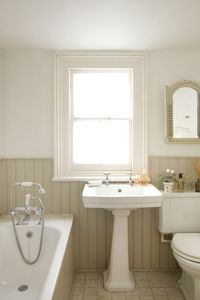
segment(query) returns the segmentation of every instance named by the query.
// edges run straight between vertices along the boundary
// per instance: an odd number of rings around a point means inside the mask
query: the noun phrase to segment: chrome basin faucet
[[[130,185],[133,185],[134,184],[134,180],[132,178],[132,172],[128,172],[129,178],[128,182],[129,182]]]
[[[104,174],[106,178],[105,177],[104,184],[109,185],[109,175],[111,175],[111,173],[107,172],[104,173]]]

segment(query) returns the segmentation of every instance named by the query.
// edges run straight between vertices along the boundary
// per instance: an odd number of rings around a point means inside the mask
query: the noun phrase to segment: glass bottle
[[[178,183],[177,187],[178,185],[178,192],[184,192],[184,186],[183,173],[179,173]]]
[[[200,178],[197,178],[196,182],[195,183],[195,190],[196,192],[200,192]]]
[[[189,192],[192,191],[192,183],[190,179],[189,180],[189,176],[186,176],[185,180],[184,181],[184,188],[185,192]]]

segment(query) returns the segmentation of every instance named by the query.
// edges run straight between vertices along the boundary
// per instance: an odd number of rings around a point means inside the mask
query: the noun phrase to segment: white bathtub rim
[[[54,256],[52,259],[51,265],[45,281],[43,287],[41,294],[39,299],[41,300],[52,299],[58,278],[64,256],[69,239],[70,233],[72,229],[73,220],[74,216],[71,214],[53,214],[49,215],[45,215],[45,226],[53,228],[55,228],[60,234],[58,242]],[[8,215],[2,215],[4,216],[0,216],[0,221],[1,225],[5,225],[11,227],[11,224],[7,224],[11,222],[11,217]]]
[[[52,220],[56,221],[57,225],[59,222],[59,228],[62,232],[61,239],[60,237],[59,242],[57,246],[56,253],[52,262],[51,265],[50,271],[47,277],[46,281],[44,285],[43,291],[41,296],[41,300],[52,299],[55,289],[62,263],[67,246],[72,228],[73,220],[73,215],[53,215],[48,218],[48,216],[46,222],[48,225],[48,221]],[[58,229],[57,226],[56,229]]]

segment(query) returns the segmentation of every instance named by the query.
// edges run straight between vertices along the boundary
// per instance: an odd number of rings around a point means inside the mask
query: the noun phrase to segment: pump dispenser
[[[178,192],[184,192],[184,184],[183,173],[179,173],[178,182],[177,188],[178,186]]]

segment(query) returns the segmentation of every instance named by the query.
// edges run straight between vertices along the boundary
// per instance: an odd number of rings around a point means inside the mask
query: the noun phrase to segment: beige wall
[[[0,213],[10,213],[10,185],[14,182],[24,180],[31,180],[43,183],[47,192],[44,198],[45,212],[54,213],[75,213],[75,224],[74,228],[75,236],[74,244],[75,248],[76,269],[104,269],[108,261],[110,249],[112,230],[112,217],[111,212],[99,209],[85,209],[82,204],[81,195],[83,184],[78,182],[70,183],[52,183],[51,179],[53,175],[53,159],[23,159],[32,157],[38,158],[43,157],[53,158],[53,64],[54,60],[53,53],[44,51],[19,51],[15,52],[5,52],[1,57],[0,73],[2,73],[2,85],[0,79],[0,96],[2,110],[0,112],[0,130],[4,135],[0,135],[0,157],[5,157],[9,159],[0,160]],[[200,61],[200,52],[183,51],[175,52],[156,52],[149,53],[148,60],[148,74],[147,78],[148,88],[147,92],[148,96],[148,139],[149,143],[148,152],[155,156],[149,158],[149,172],[152,178],[152,182],[158,186],[158,175],[164,172],[166,168],[173,168],[178,172],[182,172],[194,179],[194,158],[154,157],[160,155],[176,155],[195,156],[199,155],[200,144],[189,145],[173,145],[165,143],[164,124],[164,86],[184,79],[200,81],[199,65]],[[129,219],[130,261],[132,268],[171,268],[176,267],[169,245],[160,243],[159,234],[156,228],[156,209],[142,209],[132,212]],[[23,205],[23,194],[17,191],[15,195],[15,205]],[[21,159],[10,159],[16,157]]]
[[[165,94],[164,92],[166,84],[170,86],[178,81],[187,80],[192,80],[200,83],[200,74],[199,70],[200,66],[200,51],[153,51],[149,53],[148,68],[148,73],[149,75],[147,80],[148,88],[147,100],[148,102],[148,150],[149,155],[156,156],[199,156],[200,150],[200,144],[184,144],[184,146],[180,144],[167,144],[165,141]]]
[[[81,195],[84,183],[80,182],[68,182],[56,183],[51,181],[53,174],[53,161],[50,159],[10,159],[8,160],[0,160],[0,208],[2,213],[9,213],[10,209],[10,187],[13,182],[26,180],[39,182],[43,184],[47,192],[43,197],[46,213],[72,213],[75,215],[74,230],[74,242],[75,264],[75,269],[104,269],[108,262],[110,251],[113,218],[111,212],[101,209],[87,209],[83,207]],[[142,269],[147,269],[151,268],[160,269],[176,268],[177,266],[168,243],[161,243],[158,231],[156,227],[156,208],[151,209],[141,209],[131,212],[129,219],[129,251],[131,268]],[[157,185],[159,174],[164,172],[166,168],[173,168],[179,172],[183,172],[194,179],[194,158],[156,157],[149,157],[149,172],[152,178],[152,182]],[[20,192],[13,193],[16,206],[23,205],[23,194]]]
[[[22,51],[4,51],[0,56],[1,63],[0,68],[0,134],[0,158],[53,158],[53,152],[54,146],[53,142],[54,112],[54,53],[49,51],[35,51],[26,50]],[[166,144],[165,139],[165,104],[164,87],[183,80],[193,80],[200,83],[200,51],[153,51],[147,53],[147,66],[148,73],[146,77],[146,88],[144,92],[147,96],[147,114],[148,124],[146,133],[148,137],[148,151],[149,155],[157,156],[162,155],[176,156],[180,154],[183,156],[199,156],[200,150],[200,144],[185,144],[184,146],[176,144]]]

